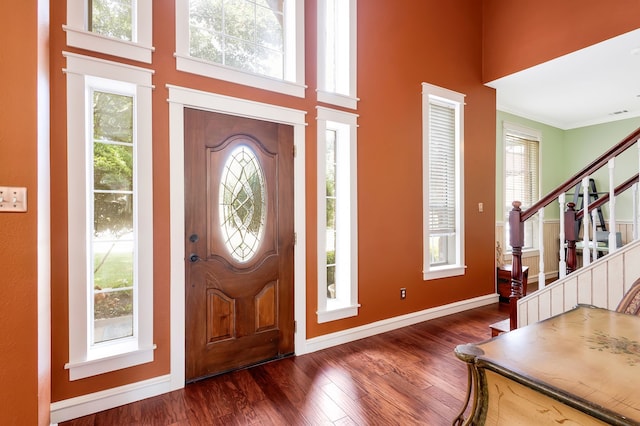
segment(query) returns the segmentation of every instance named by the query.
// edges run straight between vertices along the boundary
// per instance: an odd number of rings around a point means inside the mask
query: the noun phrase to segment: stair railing
[[[512,248],[511,288],[510,301],[510,329],[517,329],[517,301],[523,297],[522,247],[524,246],[524,222],[537,214],[542,218],[545,207],[557,199],[560,204],[560,210],[563,214],[560,223],[559,274],[561,278],[577,269],[577,245],[578,237],[575,224],[577,220],[583,219],[583,263],[585,267],[590,261],[592,250],[595,259],[597,255],[597,242],[595,238],[595,226],[592,232],[594,236],[593,245],[589,239],[590,214],[605,203],[609,201],[609,227],[608,246],[609,252],[614,252],[617,248],[615,213],[615,197],[620,193],[634,187],[633,236],[638,240],[638,201],[638,173],[616,187],[614,185],[614,176],[615,158],[633,146],[640,138],[640,127],[621,141],[531,206],[523,210],[520,201],[514,201],[508,219],[510,244]],[[606,165],[609,167],[609,192],[593,202],[589,204],[588,189],[589,177]],[[582,187],[585,192],[583,196],[583,209],[575,211],[575,203],[570,202],[565,206],[566,193],[576,187],[577,183],[582,183]],[[539,286],[543,287],[545,282],[544,265],[544,249],[542,228],[544,223],[540,220],[539,232],[540,250],[540,261]],[[640,171],[640,144],[638,144],[638,167]]]

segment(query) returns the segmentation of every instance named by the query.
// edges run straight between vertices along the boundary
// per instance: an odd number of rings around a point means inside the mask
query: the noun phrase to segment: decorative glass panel
[[[254,256],[262,240],[266,216],[266,204],[264,175],[256,155],[248,146],[241,145],[234,149],[223,167],[219,195],[219,209],[221,229],[225,245],[232,257],[240,262],[246,262]]]
[[[131,336],[134,332],[133,320],[134,292],[134,197],[133,186],[134,162],[133,97],[100,91],[93,91],[93,237],[91,241],[92,258],[93,330],[93,344]]]
[[[90,0],[90,6],[89,31],[97,33],[106,36],[128,41],[133,41],[133,32],[132,28],[133,18],[133,13],[132,0]]]

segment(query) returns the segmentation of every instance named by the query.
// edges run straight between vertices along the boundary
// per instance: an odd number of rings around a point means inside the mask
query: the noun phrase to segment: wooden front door
[[[285,125],[185,108],[185,184],[186,322],[186,380],[190,381],[291,354],[294,348],[293,273],[294,228],[293,219],[293,127]]]

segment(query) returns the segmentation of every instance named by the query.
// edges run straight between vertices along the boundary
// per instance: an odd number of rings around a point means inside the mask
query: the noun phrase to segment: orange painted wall
[[[618,0],[612,1],[590,0],[484,0],[484,68],[483,75],[485,83],[491,81],[622,34],[640,27],[640,0]]]
[[[169,163],[168,94],[166,83],[294,108],[307,112],[306,148],[307,270],[307,336],[312,337],[490,293],[494,291],[495,98],[494,91],[482,85],[482,4],[473,0],[435,0],[396,2],[369,0],[358,3],[358,67],[359,125],[358,136],[359,279],[360,316],[321,325],[316,323],[316,164],[315,86],[316,47],[315,0],[305,0],[306,30],[306,98],[294,98],[175,71],[175,0],[154,0],[154,42],[153,64],[135,64],[154,69],[153,116],[154,172],[154,341],[158,346],[155,362],[100,376],[71,382],[63,366],[68,360],[67,281],[66,106],[63,50],[97,56],[93,53],[67,47],[61,26],[65,21],[65,1],[56,1],[51,13],[52,79],[52,191],[56,196],[52,201],[53,254],[52,287],[53,311],[52,400],[57,401],[169,373],[170,338],[169,297]],[[422,278],[421,105],[421,82],[429,82],[466,94],[465,191],[467,274],[462,277],[424,282]],[[407,287],[408,295],[404,302],[399,299],[399,287]],[[478,202],[484,202],[484,213],[478,213]]]
[[[0,325],[0,424],[38,424],[39,403],[38,392],[38,364],[37,253],[37,132],[36,100],[37,96],[37,9],[35,1],[0,3],[0,33],[3,41],[0,45],[0,141],[0,186],[25,186],[28,192],[28,213],[0,213]],[[19,44],[7,40],[20,40]],[[49,401],[45,398],[45,409]]]

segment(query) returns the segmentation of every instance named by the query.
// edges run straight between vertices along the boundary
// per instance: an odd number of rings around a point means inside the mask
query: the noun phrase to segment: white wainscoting
[[[614,253],[604,256],[589,266],[579,269],[565,278],[554,282],[547,286],[523,298],[518,301],[518,327],[540,321],[567,311],[579,304],[588,304],[607,309],[615,310],[622,297],[631,286],[640,276],[640,241],[634,241],[624,246]]]

